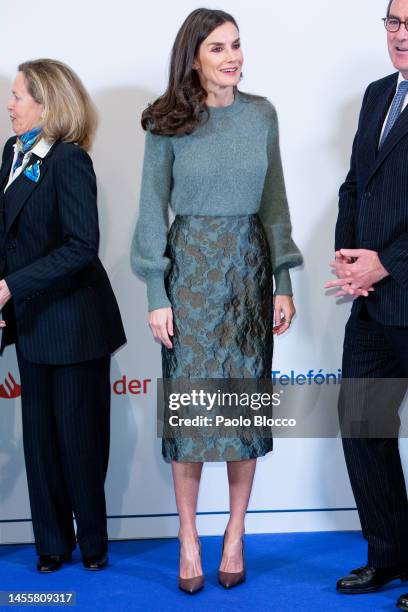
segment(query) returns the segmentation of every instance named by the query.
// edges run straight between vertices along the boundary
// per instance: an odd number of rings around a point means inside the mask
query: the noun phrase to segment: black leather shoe
[[[88,556],[84,556],[82,560],[85,569],[95,571],[103,569],[108,564],[108,558],[107,553],[102,553],[98,555]]]
[[[37,570],[42,573],[50,573],[61,569],[63,562],[70,562],[72,559],[72,553],[68,553],[63,555],[40,555],[38,559],[37,566]]]
[[[398,600],[397,605],[398,608],[403,610],[408,611],[408,592],[407,594],[401,595]]]
[[[397,579],[408,580],[408,568],[405,564],[404,566],[399,565],[385,568],[377,568],[365,566],[352,570],[350,574],[340,579],[337,583],[336,589],[340,592],[346,594],[359,594],[368,593],[376,591],[388,583]]]

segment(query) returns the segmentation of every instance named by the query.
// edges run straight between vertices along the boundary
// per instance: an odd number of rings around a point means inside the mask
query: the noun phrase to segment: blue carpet
[[[74,561],[55,574],[41,575],[35,570],[35,552],[33,546],[0,546],[0,591],[76,591],[77,603],[71,610],[124,611],[217,611],[293,612],[300,610],[309,612],[346,611],[394,611],[397,597],[408,590],[408,583],[395,582],[376,594],[347,596],[335,592],[335,581],[353,567],[365,564],[366,546],[359,532],[330,532],[323,533],[247,535],[245,541],[247,568],[247,582],[231,591],[224,590],[217,582],[217,570],[221,549],[221,537],[202,537],[203,566],[206,572],[206,585],[203,591],[193,596],[185,595],[177,589],[178,540],[172,539],[111,542],[110,547],[110,567],[104,571],[92,573],[83,570],[78,551],[74,552]],[[22,605],[6,608],[22,610]],[[62,609],[53,606],[47,610]]]

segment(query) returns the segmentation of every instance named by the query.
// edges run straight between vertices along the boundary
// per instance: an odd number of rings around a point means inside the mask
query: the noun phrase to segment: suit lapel
[[[378,150],[378,146],[381,130],[390,104],[395,92],[398,75],[394,75],[394,78],[390,79],[380,91],[376,97],[366,110],[364,122],[362,126],[360,151],[365,164],[362,165],[364,175],[363,180],[364,183],[368,182],[369,178],[372,174],[377,163]]]
[[[376,168],[393,149],[398,143],[408,132],[408,107],[406,107],[402,113],[401,113],[387,137],[378,153]]]
[[[57,143],[52,146],[48,153],[41,161],[40,172],[40,176],[37,182],[31,180],[25,176],[23,172],[12,182],[4,194],[5,200],[5,232],[7,233],[20,212],[29,198],[41,182],[46,174],[51,156]],[[30,159],[28,166],[34,163],[40,158],[33,154]]]
[[[405,108],[396,121],[393,127],[379,150],[378,147],[381,133],[387,113],[389,109],[396,90],[398,74],[393,81],[390,87],[386,88],[381,95],[382,103],[379,99],[378,109],[376,113],[373,113],[373,122],[375,117],[377,124],[376,128],[370,130],[373,141],[372,143],[375,151],[375,157],[368,174],[366,184],[370,181],[372,177],[386,158],[402,138],[408,134],[408,107]]]
[[[6,179],[8,182],[8,178],[11,170],[11,165],[13,160],[14,154],[14,150],[15,149],[11,148],[11,153],[2,165],[0,171],[0,188],[3,193],[6,182]]]

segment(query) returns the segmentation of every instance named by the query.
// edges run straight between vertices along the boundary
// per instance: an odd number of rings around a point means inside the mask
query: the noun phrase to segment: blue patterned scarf
[[[17,160],[16,161],[13,168],[13,173],[22,165],[25,154],[29,151],[37,140],[38,136],[41,131],[41,127],[37,127],[23,134],[18,137],[16,142],[18,150]]]

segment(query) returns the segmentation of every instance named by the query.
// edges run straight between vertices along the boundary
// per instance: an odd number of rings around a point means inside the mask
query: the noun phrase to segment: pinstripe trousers
[[[368,565],[376,567],[385,567],[408,562],[408,500],[398,445],[398,432],[400,423],[398,412],[403,395],[391,398],[386,393],[375,402],[386,415],[389,431],[394,431],[395,435],[386,438],[374,437],[370,438],[356,437],[343,438],[343,445],[347,467],[362,527],[363,535],[368,543]],[[384,326],[371,318],[364,303],[359,312],[352,314],[346,326],[343,356],[343,379],[388,378],[408,379],[408,328]],[[345,400],[341,393],[339,405],[340,416],[352,408],[344,404]]]
[[[37,554],[62,554],[70,552],[77,546],[73,522],[74,513],[77,526],[77,539],[83,556],[91,556],[105,552],[107,548],[107,525],[104,487],[109,455],[110,405],[110,356],[71,365],[47,365],[28,362],[22,355],[17,342],[17,355],[22,387],[22,413],[24,450],[33,527]]]

